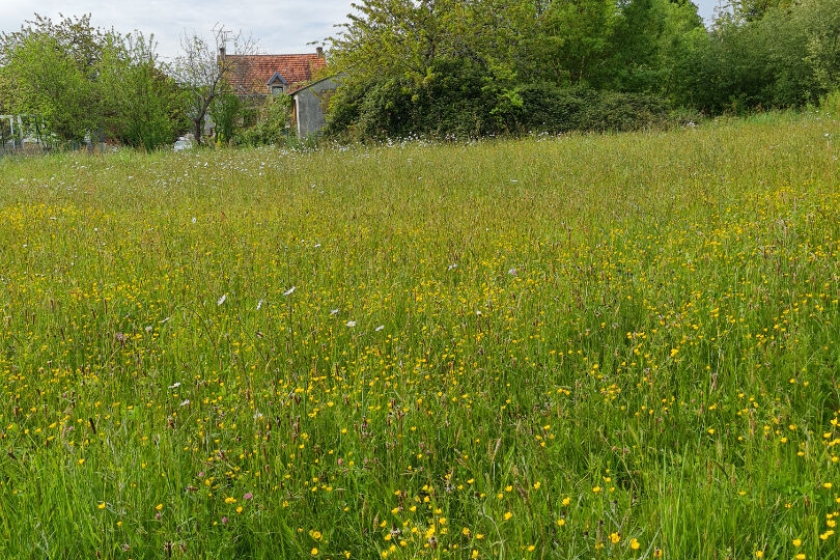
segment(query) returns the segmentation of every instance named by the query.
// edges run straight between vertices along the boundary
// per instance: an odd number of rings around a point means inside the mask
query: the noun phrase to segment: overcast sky
[[[258,40],[260,52],[276,54],[314,52],[315,47],[307,43],[318,42],[335,33],[334,25],[346,21],[346,14],[351,11],[351,0],[39,0],[32,2],[25,0],[0,0],[0,31],[15,31],[35,13],[58,20],[59,14],[79,16],[90,12],[94,27],[113,28],[123,33],[137,29],[146,34],[154,34],[159,46],[158,51],[165,58],[176,56],[179,50],[179,39],[185,32],[202,34],[210,38],[210,32],[216,23],[222,23],[227,29],[240,30]],[[700,15],[709,21],[719,0],[694,0],[700,7]]]

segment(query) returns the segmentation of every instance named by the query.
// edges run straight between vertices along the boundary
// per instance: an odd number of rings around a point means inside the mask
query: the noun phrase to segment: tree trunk
[[[193,120],[194,126],[194,138],[196,145],[200,145],[201,135],[202,131],[202,127],[203,115]]]

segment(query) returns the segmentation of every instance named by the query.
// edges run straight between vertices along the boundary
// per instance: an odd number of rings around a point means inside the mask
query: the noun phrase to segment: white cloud
[[[209,38],[214,25],[221,24],[233,31],[241,31],[257,40],[261,53],[292,53],[313,52],[315,47],[307,43],[318,42],[335,33],[334,25],[346,21],[346,14],[352,11],[351,0],[251,0],[244,2],[213,0],[148,0],[141,2],[134,0],[40,0],[34,9],[30,3],[1,0],[0,5],[0,31],[16,31],[28,19],[33,19],[35,13],[57,20],[60,12],[66,16],[80,16],[90,12],[93,26],[104,28],[114,28],[122,33],[139,30],[147,35],[154,34],[160,55],[167,58],[178,55],[180,40],[186,30],[187,34],[197,33]]]
[[[336,33],[335,25],[346,22],[346,15],[352,11],[351,0],[249,0],[245,2],[229,0],[38,0],[36,8],[26,1],[0,0],[0,31],[15,31],[28,19],[32,19],[35,12],[58,20],[60,12],[67,16],[80,16],[90,12],[94,26],[104,28],[112,27],[121,32],[139,30],[146,34],[154,34],[160,55],[166,58],[177,56],[183,32],[201,34],[209,38],[214,25],[222,24],[228,29],[250,35],[257,40],[261,52],[276,54],[313,52],[315,47],[307,43],[320,41]],[[694,0],[707,23],[711,22],[715,9],[723,0]]]

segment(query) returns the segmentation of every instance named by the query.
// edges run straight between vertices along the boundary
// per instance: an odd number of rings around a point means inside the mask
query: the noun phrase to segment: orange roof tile
[[[288,84],[288,90],[297,89],[301,83],[311,81],[315,71],[326,66],[325,58],[316,53],[310,54],[276,55],[226,55],[225,59],[231,69],[227,79],[237,93],[244,94],[269,94],[268,83],[277,72]]]

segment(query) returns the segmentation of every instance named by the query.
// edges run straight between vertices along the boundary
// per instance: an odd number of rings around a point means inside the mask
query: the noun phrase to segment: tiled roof
[[[294,91],[301,83],[311,81],[315,72],[326,65],[325,59],[317,53],[311,54],[275,55],[226,55],[225,61],[231,65],[228,80],[236,92],[241,94],[248,93],[265,94],[269,93],[267,84],[277,72],[289,85],[289,89]]]

